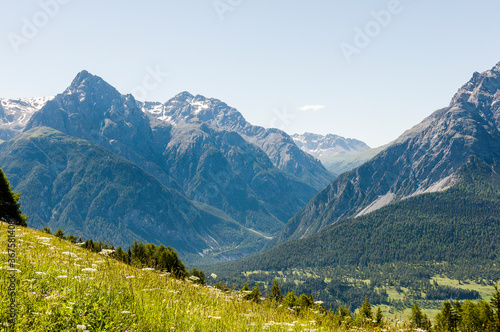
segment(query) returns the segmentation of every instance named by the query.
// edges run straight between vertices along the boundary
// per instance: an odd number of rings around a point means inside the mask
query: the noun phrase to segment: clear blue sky
[[[278,126],[291,134],[298,132],[332,133],[363,140],[372,146],[382,145],[394,139],[435,110],[447,105],[457,89],[469,79],[474,71],[482,71],[490,68],[500,61],[500,2],[490,0],[460,1],[401,0],[398,7],[393,1],[299,0],[152,0],[148,1],[114,0],[27,0],[23,1],[3,1],[0,16],[0,97],[7,98],[56,95],[62,91],[82,68],[102,77],[123,93],[146,94],[144,99],[164,102],[183,90],[220,99],[241,111],[249,122],[267,127]],[[347,61],[340,45],[354,45],[357,28],[370,31],[369,45],[358,42],[358,52]],[[143,83],[148,71],[156,68],[169,74],[158,83],[150,79]],[[371,12],[393,9],[390,19],[377,23]],[[45,14],[40,3],[62,2],[52,15]],[[16,52],[11,41],[13,34],[25,39]],[[35,32],[23,29],[27,21],[42,26]]]

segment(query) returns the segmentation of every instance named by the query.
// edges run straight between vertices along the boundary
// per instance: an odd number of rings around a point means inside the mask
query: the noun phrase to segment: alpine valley
[[[273,240],[273,248],[263,253],[213,267],[213,270],[235,283],[244,281],[271,284],[276,277],[286,290],[309,293],[334,306],[344,303],[355,309],[367,296],[375,303],[388,305],[387,310],[402,309],[417,303],[428,309],[438,309],[440,305],[436,301],[448,300],[479,299],[484,293],[482,288],[499,280],[500,270],[500,63],[490,70],[475,74],[456,94],[448,106],[433,113],[419,124],[404,133],[374,157],[357,168],[340,175],[288,221],[279,237]]]
[[[318,160],[298,148],[290,136],[278,129],[267,129],[249,124],[238,111],[217,100],[182,92],[164,104],[138,102],[130,95],[124,95],[100,78],[82,70],[64,92],[52,98],[0,100],[0,137],[4,142],[0,148],[0,166],[10,180],[15,192],[20,192],[23,211],[29,218],[29,226],[59,228],[78,236],[103,240],[116,245],[128,246],[135,240],[172,246],[188,261],[231,260],[258,251],[282,231],[284,224],[334,178]]]
[[[372,303],[383,305],[386,313],[418,303],[427,310],[437,309],[443,300],[478,300],[492,293],[492,286],[500,274],[500,63],[490,70],[475,74],[456,94],[448,106],[435,112],[387,146],[371,149],[363,142],[332,135],[303,134],[291,136],[280,130],[252,125],[235,109],[218,100],[183,92],[165,103],[141,102],[120,93],[101,78],[82,70],[65,91],[51,98],[0,100],[0,165],[16,192],[21,192],[21,206],[30,226],[40,229],[47,226],[87,239],[91,238],[126,247],[135,240],[173,247],[188,264],[200,267],[209,275],[215,272],[226,285],[238,287],[247,282],[260,284],[261,289],[269,289],[276,279],[285,290],[311,294],[329,307],[347,306],[352,309],[360,307],[367,296]]]

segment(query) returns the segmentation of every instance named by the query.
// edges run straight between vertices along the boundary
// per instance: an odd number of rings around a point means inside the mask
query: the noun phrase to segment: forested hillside
[[[389,205],[368,215],[342,221],[319,233],[303,239],[286,242],[267,252],[216,267],[215,270],[233,280],[240,280],[243,276],[240,271],[261,271],[244,279],[261,280],[277,277],[286,275],[286,271],[300,271],[311,274],[310,278],[297,278],[307,283],[301,283],[300,290],[309,292],[324,291],[332,282],[341,286],[335,288],[336,299],[349,298],[341,293],[352,292],[349,287],[356,286],[345,277],[361,280],[373,280],[371,287],[358,295],[358,301],[366,294],[374,296],[384,302],[388,296],[374,289],[375,285],[399,285],[429,290],[429,280],[436,274],[452,277],[461,280],[497,280],[500,270],[500,259],[498,248],[500,241],[500,166],[497,162],[490,166],[474,156],[459,172],[461,179],[455,186],[443,192],[426,194],[413,197]],[[334,296],[327,291],[324,295],[333,300]],[[426,281],[419,286],[417,280]]]

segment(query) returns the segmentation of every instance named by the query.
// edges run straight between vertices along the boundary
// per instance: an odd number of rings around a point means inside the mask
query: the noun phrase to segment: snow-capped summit
[[[55,97],[40,97],[38,98],[29,98],[7,99],[0,99],[0,140],[7,140],[15,136],[19,133],[23,131],[26,125],[34,113],[40,110],[46,103]]]
[[[320,161],[298,148],[291,137],[286,133],[278,129],[268,129],[250,124],[238,110],[217,99],[205,97],[201,95],[193,95],[187,92],[182,92],[162,105],[158,103],[139,103],[139,107],[146,113],[158,119],[175,126],[182,123],[197,122],[206,123],[221,129],[235,131],[248,142],[256,145],[267,154],[275,166],[301,179],[318,190],[323,188],[333,179],[333,175],[326,170]]]
[[[322,135],[310,133],[305,133],[301,135],[297,134],[293,135],[292,137],[299,148],[312,155],[322,161],[326,161],[333,157],[341,155],[355,154],[370,149],[368,145],[361,141],[355,139],[345,138],[334,134]]]

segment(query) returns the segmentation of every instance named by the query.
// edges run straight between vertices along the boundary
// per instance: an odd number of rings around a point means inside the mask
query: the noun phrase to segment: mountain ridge
[[[500,132],[499,128],[500,73],[496,67],[481,74],[474,74],[473,78],[458,91],[449,106],[435,112],[419,124],[404,133],[395,142],[372,159],[358,168],[342,175],[334,181],[324,190],[316,195],[309,204],[289,221],[280,237],[280,241],[299,238],[315,233],[342,219],[362,215],[380,208],[391,202],[426,192],[440,191],[452,186],[457,180],[454,175],[461,166],[465,164],[471,155],[475,155],[487,162],[500,157]]]
[[[189,238],[195,242],[210,244],[195,253],[186,247],[186,243],[179,241],[183,253],[207,255],[214,259],[224,260],[237,258],[258,250],[280,232],[285,222],[314,196],[317,190],[293,175],[277,168],[266,153],[256,145],[245,140],[239,133],[201,121],[189,121],[174,125],[144,112],[132,95],[121,95],[115,88],[101,78],[82,70],[63,92],[48,100],[42,108],[33,114],[23,129],[23,133],[4,143],[5,150],[17,138],[30,137],[37,128],[52,128],[67,136],[100,146],[114,156],[128,161],[159,182],[167,190],[176,192],[172,201],[179,204],[179,210],[170,215],[188,215],[183,207],[190,206],[188,210],[206,213],[210,211],[207,223],[228,224],[228,229],[217,228],[221,234],[235,233],[235,239],[247,238],[240,243],[227,235],[220,240],[206,231],[193,231]],[[44,217],[36,218],[36,226],[41,227],[49,224],[62,226],[58,221],[58,216],[65,215],[60,221],[74,225],[83,222],[90,222],[96,227],[96,220],[87,218],[86,209],[78,211],[73,208],[75,204],[91,205],[97,201],[101,213],[115,209],[117,203],[113,198],[100,200],[94,197],[86,202],[78,202],[75,196],[60,202],[60,208],[45,201],[45,210],[36,199],[58,178],[54,176],[41,179],[44,185],[23,186],[23,191],[30,191],[22,199],[32,214],[45,213]],[[23,149],[3,153],[1,166],[10,165],[7,170],[14,179],[18,178],[21,171],[28,173],[37,172],[37,164],[31,164],[23,170],[12,165],[13,159],[20,163],[23,155],[35,157],[28,146]],[[133,232],[146,241],[155,242],[159,232],[146,227],[146,231]],[[68,153],[64,140],[56,140],[51,148],[64,154]],[[102,229],[107,237],[115,225],[103,216]],[[113,186],[127,188],[126,179],[121,176]],[[78,183],[67,182],[69,191],[79,192]],[[97,181],[94,186],[100,188],[100,177],[88,173],[90,181]],[[196,111],[191,105],[185,112],[196,116]],[[184,93],[177,98],[189,98],[190,94]],[[203,225],[203,218],[194,218],[201,224],[197,229]],[[139,183],[133,181],[138,191],[142,190]],[[158,222],[154,216],[150,216],[152,224]],[[145,202],[140,211],[147,211]],[[135,212],[130,210],[131,214],[140,220]],[[73,212],[63,213],[60,209]],[[17,185],[23,181],[13,181]],[[192,228],[186,228],[187,232],[191,232]]]
[[[173,125],[184,122],[205,122],[220,128],[235,131],[250,143],[255,144],[267,154],[276,167],[295,176],[318,190],[322,189],[334,178],[323,166],[320,161],[299,149],[291,137],[283,131],[272,128],[268,129],[248,123],[240,112],[217,99],[209,98],[199,95],[195,96],[187,92],[182,92],[164,104],[158,103],[142,103],[141,106],[144,112]]]

